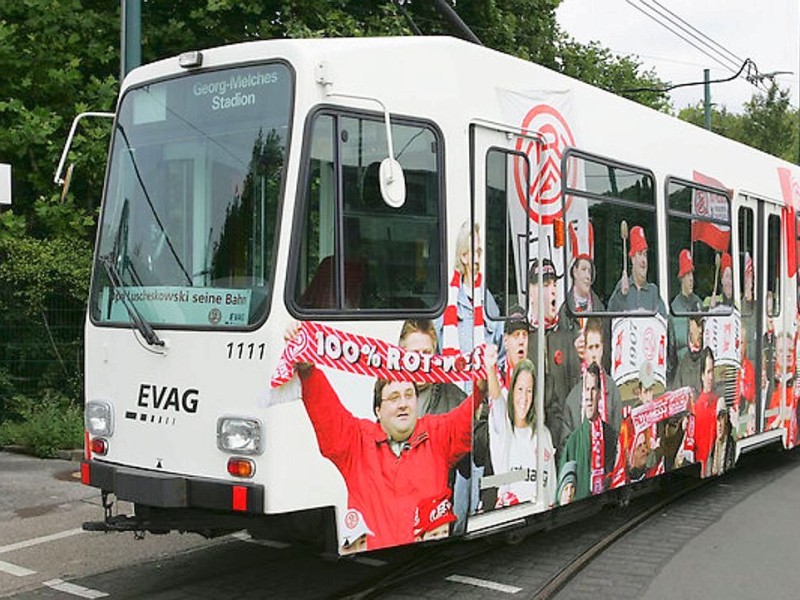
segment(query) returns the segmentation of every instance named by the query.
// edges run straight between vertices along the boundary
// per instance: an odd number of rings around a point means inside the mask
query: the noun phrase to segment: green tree
[[[643,70],[636,57],[615,55],[609,50],[594,42],[587,44],[580,44],[563,35],[558,39],[560,69],[563,73],[595,86],[617,94],[660,111],[667,112],[670,108],[669,98],[666,92],[660,91],[667,85],[651,70]]]
[[[719,110],[712,107],[711,120],[711,130],[717,133],[788,161],[795,162],[797,158],[798,113],[789,106],[789,90],[779,88],[774,82],[765,94],[754,94],[749,101],[745,103],[743,114],[730,113],[725,107]],[[704,116],[702,104],[680,110],[678,116],[682,119],[702,127],[704,122]]]
[[[743,136],[742,142],[750,145],[775,156],[794,162],[795,158],[795,136],[797,119],[794,111],[790,110],[788,89],[782,90],[773,82],[766,94],[755,95],[745,105],[744,118],[742,130]]]
[[[740,140],[744,139],[742,131],[743,121],[742,115],[730,112],[724,105],[719,109],[712,105],[711,114],[711,126],[710,130],[729,139]],[[683,108],[679,111],[677,116],[682,120],[689,122],[700,127],[704,127],[705,119],[704,107],[702,102],[698,102],[697,104]]]

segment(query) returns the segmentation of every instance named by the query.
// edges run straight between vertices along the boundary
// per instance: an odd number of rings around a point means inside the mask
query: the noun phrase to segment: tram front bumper
[[[264,487],[253,483],[237,482],[184,476],[116,465],[94,461],[82,460],[81,465],[81,479],[83,484],[98,488],[107,493],[113,493],[117,499],[131,502],[140,505],[162,508],[191,508],[227,511],[248,515],[262,514],[264,509]]]

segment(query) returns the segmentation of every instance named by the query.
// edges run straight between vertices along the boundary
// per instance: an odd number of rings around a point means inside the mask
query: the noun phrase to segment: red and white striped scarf
[[[603,492],[604,484],[605,449],[603,429],[603,422],[599,417],[590,422],[591,462],[591,494],[599,494]]]
[[[559,324],[559,316],[557,312],[553,317],[547,316],[545,318],[545,331],[548,332]],[[534,329],[538,327],[538,315],[536,315],[532,312],[529,312],[529,317],[528,317],[531,328]]]
[[[472,348],[460,348],[458,329],[458,312],[457,301],[462,282],[461,274],[455,269],[448,290],[448,303],[443,314],[442,355],[453,355],[476,348],[484,342],[484,318],[482,302],[483,297],[482,278],[480,273],[475,277],[473,289],[468,291],[472,293],[472,303],[474,327]]]

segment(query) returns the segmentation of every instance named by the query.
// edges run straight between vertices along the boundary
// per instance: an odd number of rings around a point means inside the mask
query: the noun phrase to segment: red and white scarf
[[[473,320],[474,324],[472,348],[461,349],[459,344],[458,323],[458,308],[457,304],[459,293],[462,283],[462,277],[458,270],[454,270],[448,290],[448,302],[443,317],[442,354],[447,355],[459,354],[463,351],[468,351],[481,345],[484,341],[484,318],[482,302],[483,297],[482,278],[480,273],[475,277],[473,288],[467,291],[467,296],[472,295]]]
[[[599,417],[590,422],[591,459],[591,494],[601,494],[604,490],[605,443],[604,445],[603,422]]]

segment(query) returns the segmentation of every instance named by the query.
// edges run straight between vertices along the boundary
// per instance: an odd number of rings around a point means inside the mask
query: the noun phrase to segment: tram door
[[[773,391],[776,353],[776,330],[781,314],[780,263],[781,233],[779,208],[752,197],[741,195],[739,199],[736,218],[738,230],[738,265],[739,303],[741,314],[743,352],[742,360],[745,365],[742,369],[736,392],[739,398],[739,437],[751,435],[765,430],[772,415],[768,409]]]
[[[773,204],[761,203],[763,210],[763,221],[759,229],[763,235],[760,254],[764,262],[761,282],[762,313],[764,322],[762,344],[762,380],[761,384],[762,400],[760,407],[759,431],[789,426],[788,413],[789,400],[792,393],[791,369],[793,346],[793,335],[791,329],[793,303],[788,302],[788,279],[783,276],[787,272],[785,228],[782,223],[782,207]]]
[[[486,317],[500,322],[501,328],[508,333],[508,343],[512,344],[511,338],[523,328],[527,336],[525,318],[529,310],[527,275],[531,242],[536,239],[537,225],[529,217],[528,195],[535,172],[530,156],[536,156],[535,145],[539,143],[536,138],[518,134],[518,128],[480,121],[471,125],[472,214],[483,241],[482,271],[485,275],[484,306]],[[536,500],[543,497],[541,480],[557,474],[536,473],[536,469],[503,470],[501,461],[493,456],[493,460],[486,464],[477,486],[473,483],[473,490],[478,492],[471,505],[472,515],[466,528],[471,532],[507,521],[511,517],[506,509],[494,510],[505,505],[500,497],[506,489],[524,489],[526,497],[519,500],[533,500],[525,505],[532,511],[538,509]],[[543,427],[543,390],[534,390],[534,397],[537,427]],[[473,454],[477,464],[486,450],[478,447],[481,440],[476,431],[473,441]],[[511,364],[505,356],[499,364],[501,374],[505,375],[502,385],[506,385]],[[529,360],[536,361],[536,357],[528,356]],[[491,305],[496,307],[493,315]]]

